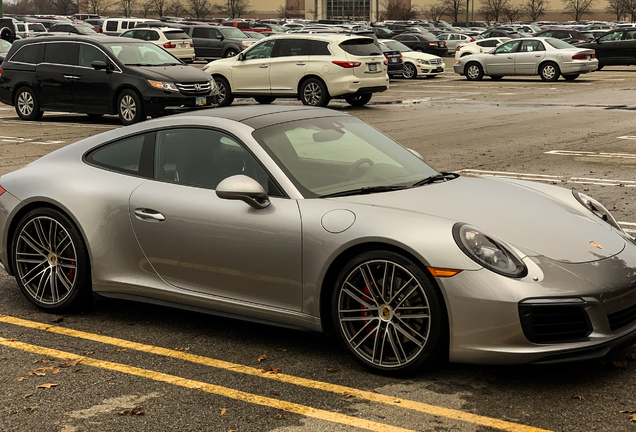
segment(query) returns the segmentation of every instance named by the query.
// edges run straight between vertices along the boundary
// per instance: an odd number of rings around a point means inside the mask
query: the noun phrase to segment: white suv
[[[219,89],[219,105],[224,106],[230,105],[235,97],[254,97],[258,103],[271,103],[278,97],[291,97],[300,99],[305,105],[326,106],[332,98],[343,98],[352,106],[362,106],[370,101],[372,93],[385,91],[388,87],[387,62],[381,50],[373,38],[356,36],[305,34],[286,34],[266,38],[253,45],[235,57],[214,61],[206,65],[203,70],[211,74],[214,78]]]
[[[160,46],[177,58],[188,63],[192,63],[195,58],[195,54],[193,41],[186,33],[179,29],[167,27],[162,27],[158,28],[152,27],[142,27],[129,30],[121,34],[120,37],[128,37],[148,41]]]

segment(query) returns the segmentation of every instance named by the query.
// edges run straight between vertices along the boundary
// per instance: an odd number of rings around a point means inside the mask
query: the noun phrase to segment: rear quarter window
[[[43,44],[37,43],[39,44],[32,44],[24,46],[17,52],[13,56],[11,59],[12,62],[18,62],[30,64],[37,64],[42,61],[43,49]]]
[[[91,164],[122,173],[147,177],[152,177],[153,173],[152,163],[152,159],[148,157],[144,157],[147,151],[153,147],[154,143],[154,132],[130,137],[102,146],[90,152],[86,157],[86,161]]]
[[[373,56],[382,55],[381,50],[378,46],[377,47],[372,39],[351,39],[341,42],[339,45],[344,51],[350,54],[358,56]]]

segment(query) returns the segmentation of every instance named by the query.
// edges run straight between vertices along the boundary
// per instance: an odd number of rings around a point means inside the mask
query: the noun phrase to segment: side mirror
[[[244,61],[245,59],[245,54],[242,52],[241,51],[238,55],[238,61]]]
[[[91,67],[96,70],[104,70],[108,72],[110,69],[109,65],[105,62],[100,60],[96,60],[91,63]]]
[[[222,35],[216,35],[216,39],[220,41],[224,39],[224,36]]]
[[[257,209],[264,209],[270,205],[270,201],[266,192],[262,186],[255,180],[244,175],[235,175],[225,179],[218,184],[216,188],[216,193],[219,198],[231,200],[240,200]]]

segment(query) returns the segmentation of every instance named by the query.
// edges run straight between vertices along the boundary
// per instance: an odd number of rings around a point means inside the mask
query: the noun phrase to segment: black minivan
[[[167,108],[208,106],[217,103],[218,90],[212,77],[199,69],[186,65],[157,45],[141,40],[115,37],[70,35],[31,38],[16,41],[0,66],[0,101],[15,107],[18,116],[24,120],[36,120],[41,118],[44,111],[57,111],[83,113],[96,118],[106,114],[117,114],[124,126],[144,120],[149,115],[158,115]]]

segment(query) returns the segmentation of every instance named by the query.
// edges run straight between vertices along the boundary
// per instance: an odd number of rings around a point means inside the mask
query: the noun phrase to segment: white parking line
[[[26,143],[35,144],[49,145],[62,144],[67,141],[52,140],[46,141],[34,141],[33,139],[27,138],[14,137],[0,136],[0,142],[4,142],[22,144]]]
[[[122,126],[114,125],[105,125],[85,124],[54,122],[48,122],[45,121],[41,122],[29,122],[29,124],[34,125],[40,125],[49,127],[53,126],[60,127],[75,127],[80,128],[103,129],[115,129]],[[1,120],[0,118],[0,123],[5,124],[16,124],[24,126],[25,122],[20,120]]]
[[[616,137],[619,139],[636,140],[636,136],[619,136],[621,137]]]
[[[477,175],[526,180],[547,182],[552,183],[564,183],[587,184],[608,186],[631,187],[636,188],[636,181],[593,178],[577,177],[562,176],[538,174],[533,174],[509,172],[492,171],[480,170],[466,169],[457,171],[459,174],[473,174]]]
[[[568,156],[591,157],[613,158],[626,159],[636,159],[636,154],[622,153],[591,152],[581,151],[555,150],[545,152],[545,154],[559,155]],[[636,139],[634,136],[633,139]]]

